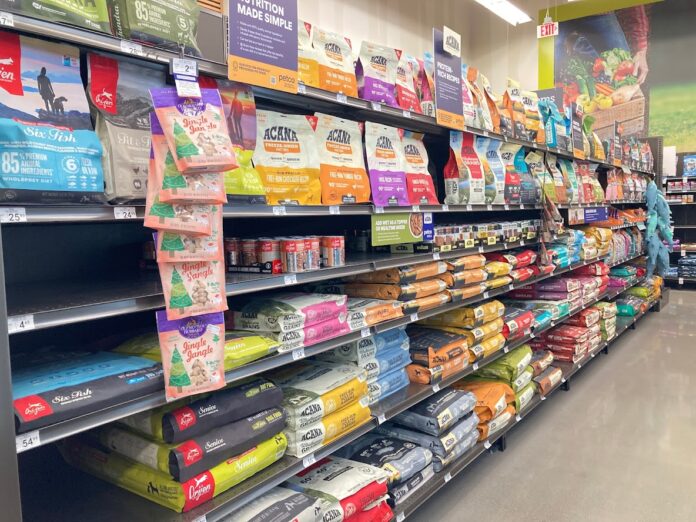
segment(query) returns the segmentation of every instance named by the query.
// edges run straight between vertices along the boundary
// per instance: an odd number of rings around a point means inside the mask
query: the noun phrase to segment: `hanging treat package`
[[[0,48],[2,52],[0,67],[0,149],[3,160],[0,170],[0,202],[21,203],[99,203],[104,201],[104,181],[102,169],[102,146],[92,127],[87,99],[82,84],[80,73],[80,55],[77,47],[29,38],[15,33],[0,31]]]
[[[318,64],[319,87],[328,91],[342,93],[347,96],[358,97],[358,92],[351,43],[349,39],[338,34],[326,31],[314,26],[312,30],[312,40]]]
[[[192,174],[204,172],[221,172],[238,167],[226,125],[220,95],[218,89],[201,89],[201,98],[179,97],[175,88],[150,89],[156,114],[163,131],[178,170],[184,174]]]
[[[147,67],[90,52],[87,57],[88,68],[88,82],[87,91],[95,122],[95,129],[101,140],[104,148],[104,161],[105,193],[108,201],[121,202],[144,200],[146,195],[147,173],[150,145],[150,120],[148,116],[152,109],[152,102],[145,89],[165,87],[165,73],[160,69]]]
[[[319,161],[315,133],[317,118],[313,116],[290,115],[264,110],[257,110],[257,134],[254,161],[256,168],[261,175],[266,192],[267,203],[273,205],[291,204],[298,205],[321,205],[321,187]]]
[[[266,191],[260,175],[252,163],[252,159],[256,145],[257,134],[256,109],[255,100],[251,86],[227,80],[216,80],[220,94],[223,108],[232,145],[239,166],[231,170],[224,172],[224,186],[230,202],[252,204],[266,204]]]
[[[200,10],[195,0],[115,0],[107,2],[113,34],[122,39],[131,40],[162,48],[178,53],[183,49],[184,53],[191,56],[201,56],[197,41],[198,22]]]
[[[369,179],[365,170],[361,128],[358,122],[343,119],[326,114],[316,113],[317,123],[315,132],[320,164],[321,200],[324,205],[336,205],[358,203],[365,203],[370,201],[370,186]]]
[[[320,87],[319,80],[319,67],[317,59],[317,53],[313,46],[313,29],[311,24],[299,19],[297,24],[298,30],[298,82],[310,87]]]
[[[156,258],[158,262],[167,263],[206,261],[223,261],[224,255],[222,225],[221,211],[222,207],[218,205],[210,205],[210,212],[212,232],[209,236],[193,236],[182,233],[163,231],[156,232]]]
[[[372,191],[372,198],[375,205],[380,207],[393,206],[408,206],[409,204],[402,144],[398,129],[369,122],[365,122],[365,141],[367,160]]]
[[[396,54],[400,56],[396,70],[396,98],[399,107],[412,112],[421,113],[420,99],[417,88],[417,82],[419,71],[419,65],[416,59],[396,49]]]
[[[423,140],[423,134],[415,133],[411,131],[403,131],[402,142],[403,146],[406,170],[406,177],[409,200],[411,204],[416,205],[424,204],[437,205],[438,201],[432,177],[428,169],[429,158]]]
[[[154,156],[155,179],[157,179],[158,196],[160,203],[176,203],[185,205],[206,204],[222,204],[228,202],[224,189],[222,173],[205,172],[194,174],[182,174],[177,167],[157,116],[153,111],[150,115],[151,139],[152,149]]]
[[[156,316],[165,380],[165,391],[167,400],[173,400],[192,395],[216,390],[225,386],[224,363],[224,315],[220,313],[207,314],[175,320],[169,320],[166,311],[158,311]]]
[[[224,263],[220,261],[201,262],[159,263],[159,268],[168,319],[173,320],[185,318],[194,315],[225,311],[227,306]]]
[[[383,103],[393,107],[398,107],[396,100],[396,68],[399,60],[395,49],[363,41],[356,66],[356,74],[358,85],[358,91],[360,98],[370,101]]]

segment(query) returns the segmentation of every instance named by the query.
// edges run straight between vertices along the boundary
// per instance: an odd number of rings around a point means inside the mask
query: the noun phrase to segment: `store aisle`
[[[693,445],[696,438],[696,410],[693,399],[693,377],[696,373],[696,292],[672,290],[669,305],[659,313],[650,313],[639,323],[635,331],[628,332],[610,348],[610,352],[582,369],[572,381],[570,392],[556,391],[542,407],[509,433],[507,451],[485,456],[458,476],[409,519],[417,522],[474,520],[483,521],[515,520],[519,522],[631,521],[636,522],[696,520],[696,505],[686,499],[692,498],[696,461],[693,457]]]

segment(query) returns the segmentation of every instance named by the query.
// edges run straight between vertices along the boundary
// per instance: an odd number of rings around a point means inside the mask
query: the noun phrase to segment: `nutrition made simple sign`
[[[383,246],[407,243],[414,243],[422,241],[423,235],[423,213],[388,213],[386,214],[373,214],[371,217],[372,246]]]
[[[297,0],[228,0],[229,26],[229,41],[228,74],[229,79],[240,82],[292,93],[297,93],[298,46],[297,41]]]

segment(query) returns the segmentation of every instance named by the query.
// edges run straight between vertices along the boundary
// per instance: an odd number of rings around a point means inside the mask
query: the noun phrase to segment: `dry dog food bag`
[[[558,160],[556,156],[550,153],[546,153],[545,156],[546,165],[550,173],[555,187],[556,196],[558,203],[568,203],[568,195],[563,175],[558,166]]]
[[[405,162],[402,144],[398,129],[369,122],[365,122],[365,141],[367,160],[369,171],[373,202],[377,206],[383,207],[388,206],[408,206],[409,202],[405,170]]]
[[[427,116],[434,117],[435,113],[434,96],[434,58],[432,53],[426,51],[424,54],[424,58],[421,64],[419,78],[419,83],[421,95],[421,109],[423,114]]]
[[[102,146],[92,128],[88,103],[81,81],[79,50],[75,47],[30,38],[11,32],[0,31],[0,89],[2,93],[0,107],[0,202],[57,203],[94,203],[103,202],[104,179],[102,169]]]
[[[156,114],[162,128],[178,170],[184,174],[192,174],[204,172],[220,172],[238,167],[228,132],[218,89],[201,89],[202,98],[193,98],[179,97],[175,88],[150,89]]]
[[[406,169],[406,177],[409,200],[411,204],[416,205],[424,204],[437,205],[438,202],[433,180],[428,169],[429,160],[427,151],[423,142],[423,134],[420,134],[405,130],[402,139]]]
[[[343,93],[347,96],[358,97],[358,92],[351,43],[349,39],[338,34],[326,31],[314,26],[313,28],[312,43],[315,50],[318,64],[319,82],[319,87],[327,91]]]
[[[311,496],[282,487],[276,486],[268,492],[250,501],[230,515],[230,520],[249,521],[258,522],[269,520],[301,522],[318,522],[322,519],[319,515],[323,512],[324,500],[318,497]]]
[[[505,171],[497,149],[503,143],[494,139],[476,136],[475,141],[476,151],[483,168],[486,188],[485,189],[485,202],[488,204],[505,205]]]
[[[256,145],[257,133],[256,108],[253,92],[251,86],[226,80],[215,80],[219,90],[227,123],[228,131],[239,167],[224,172],[224,183],[225,191],[229,196],[230,202],[235,202],[251,204],[266,204],[266,191],[258,171],[254,167],[252,159]]]
[[[474,148],[480,164],[485,186],[484,191],[484,200],[486,204],[492,204],[496,198],[497,191],[496,184],[496,179],[488,162],[487,154],[488,150],[488,139],[480,136],[474,136]]]
[[[505,203],[509,205],[519,205],[521,202],[521,181],[520,176],[515,167],[515,158],[517,154],[521,149],[521,145],[506,142],[501,145],[499,149],[499,154],[505,170]]]
[[[479,72],[478,75],[478,79],[490,116],[494,132],[500,132],[500,115],[497,106],[498,101],[492,90],[492,88],[488,79],[485,75]]]
[[[484,204],[486,201],[486,178],[484,172],[484,167],[476,151],[476,136],[466,132],[462,134],[461,160],[466,169],[469,173],[469,197],[467,201],[462,202],[466,204]]]
[[[396,70],[396,98],[399,107],[406,110],[417,113],[421,113],[420,99],[417,88],[417,82],[419,67],[417,60],[409,56],[401,51],[397,50],[397,55],[400,55]]]
[[[168,313],[164,311],[157,311],[157,323],[165,377],[165,392],[168,401],[225,387],[224,364],[224,317],[222,313],[208,314],[174,320],[168,319]]]
[[[395,49],[385,46],[363,41],[356,66],[356,73],[358,85],[358,91],[360,98],[370,101],[383,103],[393,107],[398,107],[396,100],[396,72],[399,59]]]
[[[111,33],[107,0],[94,0],[87,2],[76,2],[69,0],[34,0],[30,1],[20,0],[10,0],[8,7],[16,5],[15,10],[21,7],[21,11],[32,17],[82,27],[97,32]],[[0,2],[1,7],[4,2]]]
[[[541,201],[541,183],[539,179],[532,175],[526,163],[527,150],[520,146],[514,160],[514,167],[520,178],[520,203],[534,205]]]
[[[524,103],[522,99],[520,86],[518,82],[508,78],[507,84],[507,88],[504,95],[504,103],[511,115],[513,121],[514,137],[518,139],[525,140],[529,138],[526,130],[525,111]]]
[[[521,91],[520,93],[525,113],[525,128],[528,141],[536,142],[538,140],[539,134],[543,129],[538,108],[538,97],[536,93],[532,91]],[[543,142],[545,142],[545,137]]]
[[[320,87],[319,78],[319,67],[317,59],[317,53],[314,48],[313,43],[313,29],[311,24],[305,21],[298,20],[298,81],[306,85],[313,87]]]
[[[467,77],[467,66],[462,63],[461,72],[461,79],[464,121],[466,126],[477,128],[481,128],[482,126],[479,120],[479,114],[477,108],[477,101],[471,90]]]
[[[321,189],[321,200],[324,205],[336,205],[358,203],[365,203],[370,201],[370,183],[365,169],[361,127],[357,122],[343,119],[331,115],[316,113],[318,119],[315,134],[319,154]]]
[[[490,112],[489,106],[482,88],[478,85],[479,74],[478,69],[469,66],[467,69],[467,80],[471,91],[476,100],[479,118],[480,128],[492,131],[495,131],[494,122]]]
[[[201,262],[159,263],[159,267],[168,319],[172,320],[185,318],[194,315],[225,311],[227,307],[224,264],[219,261]]]
[[[197,35],[200,10],[195,0],[114,0],[107,2],[113,34],[122,39],[137,41],[179,53],[183,45],[186,55],[201,56],[197,43]]]
[[[556,192],[556,187],[553,179],[546,168],[544,162],[544,158],[542,154],[530,150],[525,159],[530,172],[542,188],[546,198],[558,204],[558,198]]]
[[[288,115],[270,111],[260,110],[257,113],[257,137],[254,162],[261,176],[267,192],[267,202],[272,205],[285,204],[308,205],[321,205],[320,167],[314,128],[314,118],[300,115]]]

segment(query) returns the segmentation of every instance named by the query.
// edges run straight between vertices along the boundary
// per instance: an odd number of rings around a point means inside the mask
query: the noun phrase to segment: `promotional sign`
[[[572,139],[573,153],[576,158],[585,159],[583,133],[583,128],[582,124],[583,120],[583,111],[581,106],[575,103],[571,103],[571,116],[572,120],[571,125]]]
[[[605,221],[608,217],[608,211],[607,207],[591,207],[587,208],[569,209],[569,225],[577,225],[590,223],[600,221]]]
[[[620,122],[616,121],[614,124],[614,130],[612,144],[613,148],[612,157],[612,162],[614,166],[621,166],[623,158],[622,157],[622,138],[623,130],[622,126]]]
[[[436,118],[438,124],[457,130],[464,130],[464,123],[461,79],[461,59],[448,53],[445,49],[442,30],[433,28],[434,55],[435,75],[434,73]]]
[[[265,0],[261,2],[246,0],[230,0],[228,4],[229,26],[229,37],[228,76],[231,80],[286,92],[297,93],[298,48],[297,39],[297,0]]]
[[[553,101],[562,114],[564,106],[563,103],[563,92],[562,88],[551,88],[549,89],[544,89],[535,91],[538,97],[539,101],[546,100]]]
[[[386,214],[373,214],[371,217],[371,226],[372,246],[383,246],[404,243],[415,243],[423,240],[423,235],[424,221],[422,213],[390,213]]]

